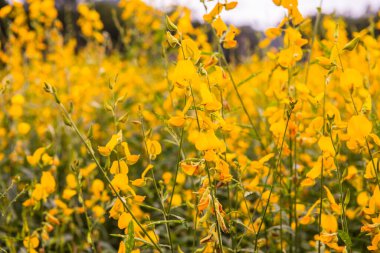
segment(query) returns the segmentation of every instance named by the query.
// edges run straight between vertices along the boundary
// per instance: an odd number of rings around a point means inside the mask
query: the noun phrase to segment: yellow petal
[[[335,150],[332,142],[330,137],[324,136],[322,136],[318,142],[319,147],[323,152],[327,152],[332,155],[330,156],[335,156]]]
[[[225,9],[227,10],[231,10],[235,8],[237,6],[238,2],[236,1],[231,1],[233,2],[228,2],[230,3],[225,4]]]
[[[32,156],[27,156],[27,161],[28,161],[30,165],[34,166],[37,165],[40,160],[43,153],[45,152],[46,148],[42,147],[40,148],[39,148],[34,152]]]
[[[326,214],[323,213],[322,215],[321,224],[322,228],[327,232],[329,233],[333,233],[337,231],[338,227],[338,225],[336,217],[334,215],[330,215]]]
[[[347,130],[347,134],[352,138],[359,141],[365,140],[363,139],[370,134],[372,130],[372,122],[368,120],[365,116],[361,115],[355,115],[349,120]]]
[[[375,164],[376,168],[377,168],[379,160],[377,159],[379,158],[375,158],[374,158],[372,163],[372,161],[368,161],[365,172],[364,177],[364,178],[369,179],[376,178],[376,172],[374,166],[373,168],[373,163]]]
[[[212,22],[212,26],[216,31],[217,36],[220,37],[222,36],[225,31],[227,31],[227,26],[219,16],[217,19],[216,19]]]
[[[128,174],[129,168],[128,170],[128,166],[124,160],[119,160],[121,161],[116,160],[115,162],[114,160],[110,169],[110,173],[113,174],[117,174],[121,173],[124,174]]]
[[[42,173],[41,182],[42,187],[43,187],[48,194],[54,192],[56,186],[56,182],[53,176],[50,171],[47,171]]]
[[[368,203],[370,198],[369,199],[369,195],[366,191],[362,191],[364,192],[359,193],[357,197],[357,201],[358,205],[362,207],[366,207]]]
[[[124,229],[127,228],[132,219],[131,215],[129,213],[125,212],[123,212],[119,218],[118,221],[118,226],[120,229]]]
[[[351,90],[355,88],[359,88],[363,86],[363,78],[361,74],[358,70],[354,69],[346,68],[342,74],[341,73],[340,82],[341,86],[347,90]]]
[[[125,174],[116,174],[111,182],[112,184],[116,189],[116,190],[120,190],[124,191],[124,192],[128,190],[128,185],[129,181],[127,175]]]

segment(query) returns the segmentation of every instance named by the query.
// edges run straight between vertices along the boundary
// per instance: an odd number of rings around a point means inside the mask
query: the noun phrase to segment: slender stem
[[[229,219],[232,220],[232,215],[231,217],[232,209],[232,200],[230,194],[230,183],[227,183],[227,199],[229,207]],[[223,103],[224,105],[223,90],[221,89],[219,89],[220,95],[220,102],[222,106],[221,109],[221,115],[224,121],[224,108]],[[231,238],[232,236],[232,248],[234,248],[236,243],[236,233],[234,233],[235,231],[230,232],[232,233]],[[222,134],[223,138],[223,141],[226,147],[226,150],[228,150],[227,142],[226,141],[226,137],[224,133]],[[227,163],[227,152],[225,152],[224,155],[224,159]],[[245,198],[244,196],[244,198],[247,209],[248,210],[247,202]],[[240,174],[239,171],[236,173]]]
[[[307,85],[309,73],[311,57],[312,55],[312,50],[314,45],[317,32],[319,25],[321,19],[322,9],[323,0],[320,0],[320,3],[318,8],[317,9],[318,12],[317,13],[316,21],[314,24],[313,33],[310,47],[310,51],[308,55],[306,66],[305,83]]]
[[[318,253],[322,252],[321,251],[321,235],[322,229],[321,227],[322,221],[323,197],[324,174],[323,176],[324,169],[324,163],[323,152],[322,154],[322,158],[320,172],[320,177],[321,175],[320,182],[320,202],[319,211],[318,230],[319,237],[318,246]],[[323,135],[325,135],[326,131],[326,116],[325,118],[326,110],[326,87],[327,85],[325,80],[324,84],[323,103],[323,116],[322,114],[323,120]],[[327,75],[325,79],[327,80]]]
[[[170,199],[169,204],[167,209],[167,213],[170,214],[173,198],[175,191],[175,190],[177,179],[179,169],[179,165],[181,158],[182,148],[183,142],[184,128],[182,127],[181,131],[180,142],[177,157],[176,169],[175,174],[172,190]]]
[[[344,200],[343,177],[343,174],[341,170],[339,165],[339,161],[337,159],[337,155],[338,157],[339,150],[335,147],[332,134],[332,129],[331,122],[329,125],[329,133],[330,139],[332,143],[335,153],[336,153],[334,157],[334,164],[335,162],[337,168],[337,172],[339,184],[340,198],[340,202],[342,206],[342,214],[340,215],[341,217],[342,229],[349,237],[348,225],[346,215],[345,209],[346,211]],[[351,249],[348,245],[348,251],[351,252]]]
[[[106,182],[112,191],[117,197],[121,202],[126,211],[130,214],[132,218],[147,237],[152,244],[159,252],[163,252],[161,248],[153,239],[149,234],[144,227],[136,217],[128,206],[125,202],[125,201],[120,194],[115,188],[112,184],[106,172],[95,155],[95,154],[92,148],[80,131],[75,123],[72,119],[70,114],[69,114],[64,106],[60,101],[58,98],[56,93],[48,92],[50,93],[54,96],[59,107],[64,114],[64,115],[69,121],[72,127],[85,146],[87,150],[97,166],[102,175],[106,181]]]
[[[84,200],[82,188],[82,183],[80,179],[79,171],[75,167],[75,174],[77,183],[78,199],[83,208],[86,220],[86,222],[88,229],[89,236],[87,237],[89,238],[92,250],[96,253],[97,251],[94,242],[92,238],[92,234],[93,226],[88,214],[88,211],[86,205],[84,204]]]
[[[154,172],[154,171],[152,168],[151,173],[154,187],[158,197],[159,198],[163,213],[164,221],[165,219],[165,224],[166,232],[168,237],[171,250],[172,253],[174,253],[174,248],[171,236],[171,234],[169,226],[167,214],[165,210],[165,207],[163,199],[158,188],[157,183]],[[141,129],[143,137],[144,146],[145,146],[147,157],[148,155],[148,160],[149,164],[151,164],[152,160],[150,155],[146,139],[145,132],[144,121],[141,111],[140,113]]]
[[[235,92],[242,107],[244,112],[248,119],[252,129],[253,129],[256,138],[259,142],[262,149],[265,150],[265,146],[262,141],[257,129],[253,122],[252,118],[249,113],[244,103],[233,76],[228,63],[225,57],[225,55],[221,46],[219,42],[218,45],[218,52],[231,81],[232,84]],[[214,36],[216,36],[214,29],[212,29]]]
[[[376,175],[376,182],[380,190],[380,183],[378,173],[379,175],[378,167],[376,166],[375,165],[373,158],[372,152],[370,148],[369,143],[367,139],[367,138],[365,139],[366,143],[367,151],[368,151],[372,164],[374,170]],[[356,114],[359,115],[359,113],[357,109],[356,105],[351,92],[351,101],[355,110]]]
[[[294,172],[293,176],[294,180],[294,216],[293,214],[295,225],[295,236],[294,234],[295,253],[298,253],[298,249],[299,245],[298,240],[298,223],[297,204],[297,188],[298,184],[297,165],[297,147],[296,134],[294,137],[294,157],[293,162],[294,166]]]
[[[293,201],[296,201],[292,199],[293,181],[294,176],[293,165],[293,154],[292,156],[293,148],[293,142],[291,137],[289,137],[289,148],[291,152],[289,156],[289,165],[290,171],[289,190],[288,192],[289,196],[289,226],[291,227],[293,220],[295,218],[293,215],[293,206],[294,208]],[[289,247],[289,252],[292,253],[293,253],[293,236],[291,233],[289,236],[289,242],[290,240]]]
[[[261,219],[256,236],[255,241],[254,247],[254,251],[257,252],[258,240],[260,231],[265,219],[266,213],[270,203],[270,199],[274,188],[274,184],[276,180],[279,175],[278,170],[281,163],[281,161],[282,153],[285,141],[286,134],[288,127],[293,108],[294,110],[293,105],[288,112],[286,124],[281,143],[281,146],[279,152],[273,177],[273,181],[271,185],[270,190],[268,197]]]
[[[214,210],[215,210],[215,219],[218,237],[219,245],[221,251],[223,251],[223,245],[222,238],[219,221],[218,220],[216,216],[216,209],[217,211],[216,203],[216,199],[215,201],[216,195],[216,190],[211,179],[211,177],[209,167],[207,162],[205,163],[206,167],[206,171],[208,178],[209,182],[209,186],[211,189],[211,198]],[[189,88],[190,87],[191,94],[193,101],[193,106],[195,111],[198,130],[199,131],[201,130],[200,126],[199,119],[195,102],[195,99],[192,87],[190,82]]]

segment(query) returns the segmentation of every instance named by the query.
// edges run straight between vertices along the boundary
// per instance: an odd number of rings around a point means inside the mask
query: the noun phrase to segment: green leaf
[[[126,251],[127,253],[131,253],[134,247],[135,242],[134,237],[134,228],[133,221],[130,221],[130,222],[128,226],[128,237],[126,241]]]
[[[338,235],[340,239],[344,242],[347,247],[351,247],[352,246],[352,242],[350,237],[349,234],[344,231],[340,230],[338,230]]]
[[[161,224],[172,223],[185,223],[185,221],[183,220],[162,220],[158,221],[155,221],[151,222],[148,224],[146,225],[149,226],[153,226]]]
[[[249,81],[253,78],[260,74],[262,72],[258,72],[254,73],[249,76],[248,77],[237,84],[237,87],[239,87],[245,83]]]

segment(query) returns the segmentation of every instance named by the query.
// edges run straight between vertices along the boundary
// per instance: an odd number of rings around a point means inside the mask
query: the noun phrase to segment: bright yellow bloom
[[[110,156],[111,152],[112,152],[116,145],[120,143],[122,139],[122,133],[120,130],[117,134],[113,135],[112,136],[110,140],[106,145],[107,146],[98,146],[98,150],[101,155],[106,156]]]

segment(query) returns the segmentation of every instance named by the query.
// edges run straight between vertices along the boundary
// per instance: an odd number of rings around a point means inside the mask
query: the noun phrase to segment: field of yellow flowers
[[[117,49],[105,32],[100,16],[91,4],[79,3],[77,24],[86,45],[79,46],[76,37],[65,34],[53,0],[27,0],[28,6],[15,2],[0,9],[0,20],[7,28],[1,45],[0,64],[0,252],[295,252],[380,252],[380,120],[380,104],[376,102],[380,94],[380,23],[377,16],[370,19],[368,28],[348,33],[344,19],[323,15],[320,8],[316,19],[306,18],[299,12],[297,0],[272,0],[288,14],[278,26],[268,29],[254,53],[239,63],[227,60],[225,53],[238,47],[239,29],[223,22],[223,14],[234,11],[237,1],[214,0],[212,9],[200,0],[205,9],[202,24],[194,27],[189,9],[179,7],[167,14],[139,0],[122,0],[117,4],[122,16],[111,14],[118,30],[122,49]]]

